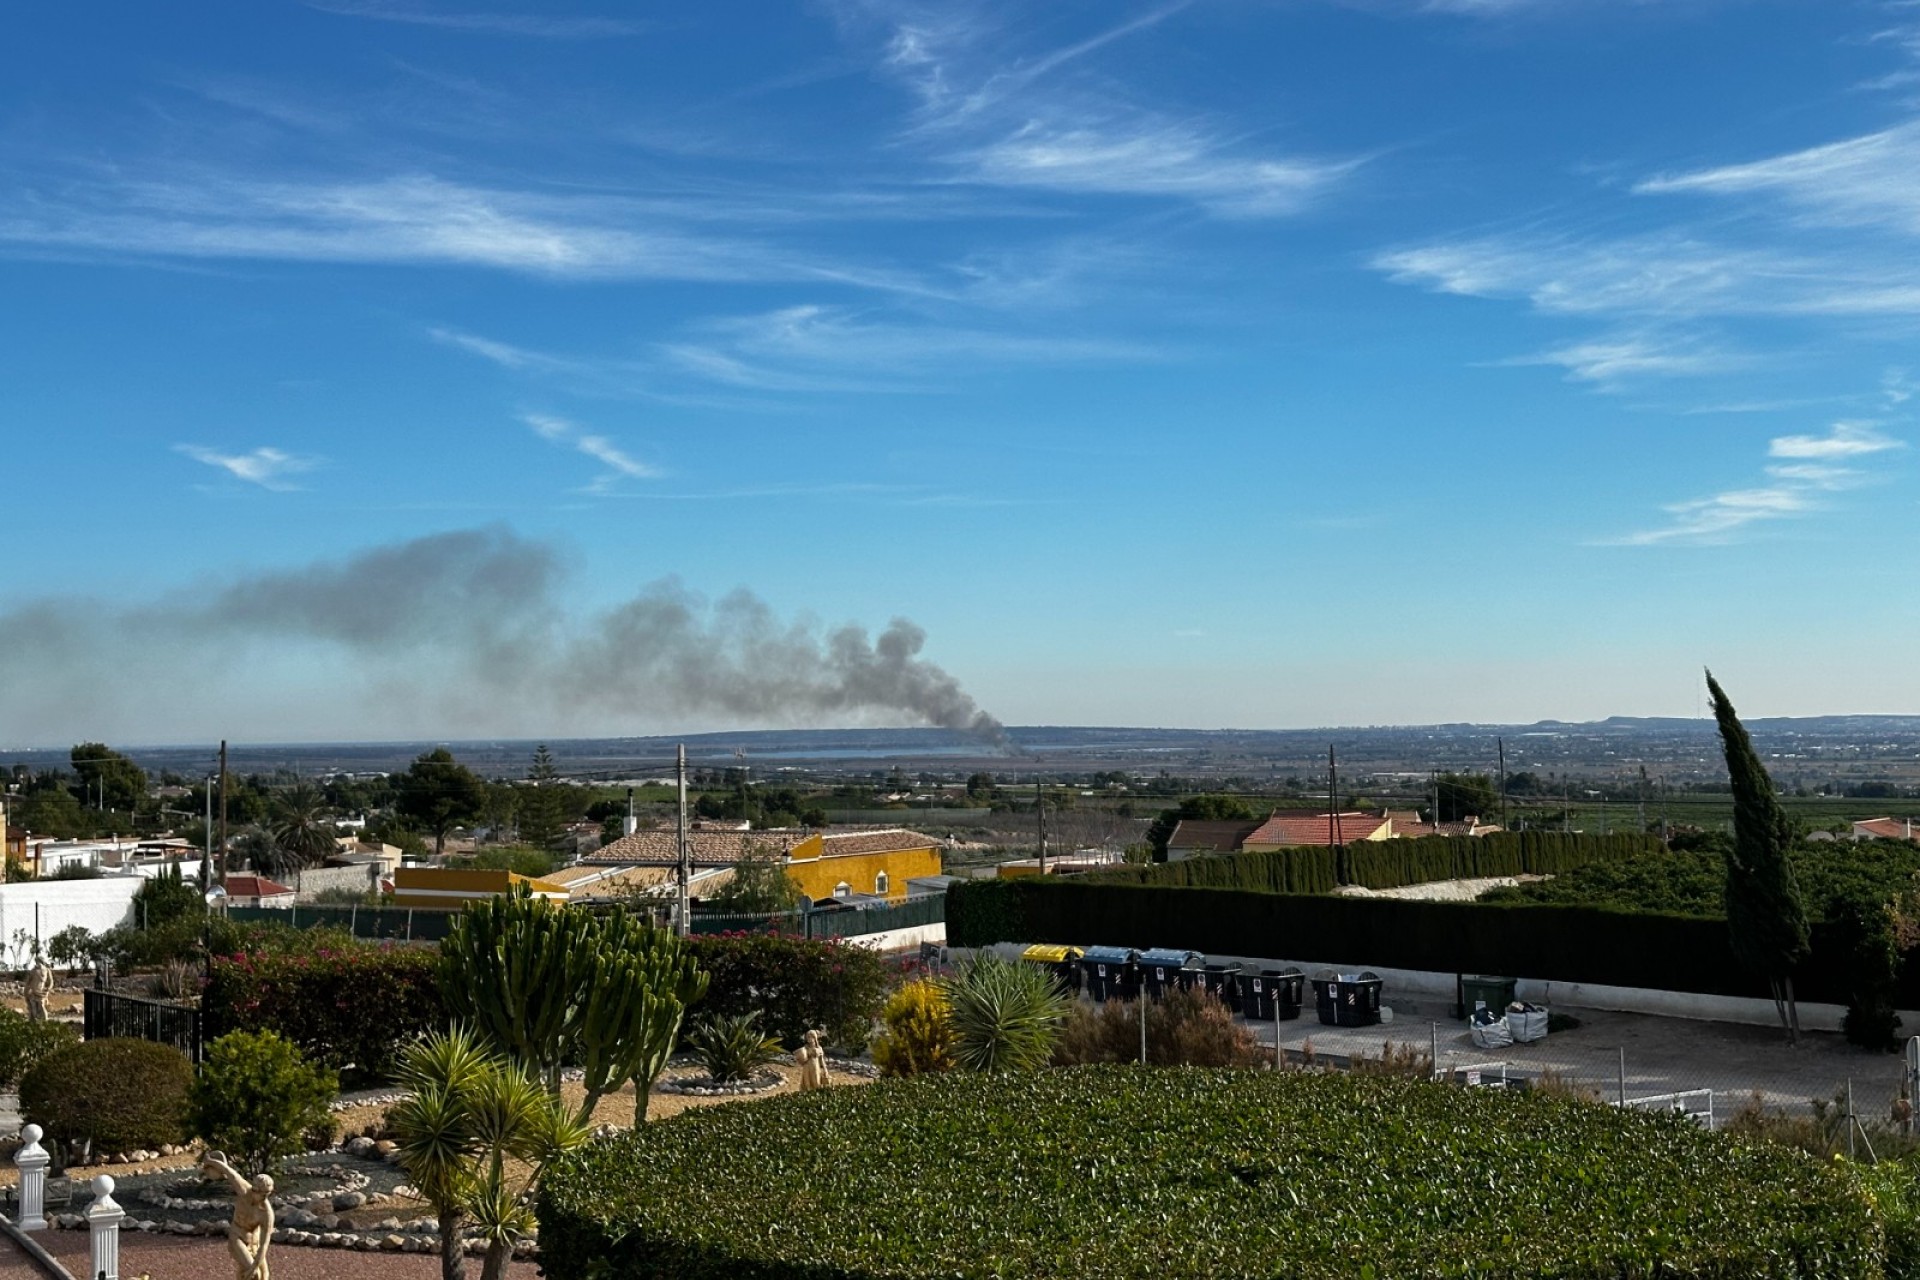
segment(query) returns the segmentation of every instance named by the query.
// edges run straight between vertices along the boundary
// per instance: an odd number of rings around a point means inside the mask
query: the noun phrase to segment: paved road
[[[1568,1080],[1594,1089],[1611,1101],[1618,1093],[1624,1048],[1625,1085],[1629,1097],[1711,1088],[1722,1115],[1757,1092],[1769,1107],[1804,1110],[1811,1098],[1832,1098],[1853,1081],[1857,1113],[1869,1121],[1884,1119],[1901,1080],[1903,1065],[1900,1055],[1866,1052],[1829,1033],[1806,1033],[1798,1046],[1788,1047],[1778,1030],[1736,1024],[1583,1009],[1560,1009],[1579,1018],[1582,1025],[1537,1042],[1492,1050],[1474,1048],[1464,1027],[1443,1005],[1394,1002],[1394,1021],[1371,1028],[1347,1029],[1320,1025],[1310,1004],[1300,1019],[1279,1023],[1279,1043],[1297,1053],[1310,1044],[1317,1054],[1381,1056],[1384,1041],[1425,1054],[1437,1045],[1439,1066],[1508,1062],[1514,1072],[1532,1077],[1549,1070]],[[1275,1025],[1267,1022],[1253,1027],[1264,1046],[1275,1045]]]

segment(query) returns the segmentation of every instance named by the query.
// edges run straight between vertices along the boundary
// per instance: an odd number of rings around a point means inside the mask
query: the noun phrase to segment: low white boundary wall
[[[944,946],[946,938],[946,925],[942,922],[847,937],[843,941],[865,948],[883,951],[890,951],[907,948],[916,948],[925,942]]]
[[[130,920],[134,898],[145,879],[132,875],[79,880],[25,882],[0,885],[0,966],[13,969],[24,968],[31,958],[31,944],[16,942],[16,934],[23,933],[29,940],[37,934],[43,945],[60,931],[77,923],[96,935]]]

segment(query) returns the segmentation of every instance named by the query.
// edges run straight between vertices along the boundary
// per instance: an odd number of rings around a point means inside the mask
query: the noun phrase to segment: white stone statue
[[[830,1084],[826,1061],[826,1054],[820,1043],[820,1032],[810,1029],[805,1034],[803,1045],[794,1055],[799,1068],[798,1088],[802,1092],[825,1088]]]
[[[267,1256],[275,1221],[274,1211],[270,1201],[274,1188],[273,1178],[263,1173],[247,1180],[217,1151],[209,1151],[202,1157],[202,1170],[211,1178],[223,1178],[236,1196],[232,1222],[227,1227],[228,1248],[234,1262],[236,1280],[271,1280]]]
[[[28,969],[23,981],[26,1015],[29,1021],[43,1022],[48,1020],[46,1001],[54,986],[53,970],[42,960],[36,959],[34,965]]]

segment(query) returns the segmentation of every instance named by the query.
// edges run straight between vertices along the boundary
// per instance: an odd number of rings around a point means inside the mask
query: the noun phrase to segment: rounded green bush
[[[187,1093],[192,1081],[192,1068],[185,1055],[171,1047],[142,1040],[109,1038],[75,1044],[49,1055],[27,1072],[18,1091],[24,1117],[64,1144],[90,1143],[96,1153],[155,1147],[183,1141]]]
[[[70,1024],[54,1021],[33,1022],[14,1010],[0,1006],[0,1088],[15,1088],[32,1067],[47,1056],[80,1040],[79,1032]]]
[[[226,1151],[249,1175],[268,1171],[278,1159],[302,1151],[306,1134],[329,1123],[329,1104],[338,1092],[338,1078],[333,1072],[309,1063],[294,1044],[270,1031],[254,1032],[234,1031],[209,1045],[188,1097],[190,1128],[211,1147]]]
[[[700,1110],[592,1145],[549,1166],[539,1203],[542,1262],[548,1273],[620,1280],[1001,1280],[1018,1276],[1105,1280],[1434,1278],[1600,1280],[1668,1275],[1703,1280],[1882,1280],[1884,1230],[1848,1171],[1786,1147],[1705,1132],[1679,1117],[1630,1113],[1575,1100],[1379,1077],[1102,1066],[1008,1075],[945,1073]]]

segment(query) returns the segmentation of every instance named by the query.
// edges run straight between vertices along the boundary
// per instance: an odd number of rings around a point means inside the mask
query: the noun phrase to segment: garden
[[[152,976],[196,990],[207,1046],[198,1066],[170,1046],[113,1038],[77,1043],[63,1027],[0,1017],[0,1069],[17,1073],[24,1112],[70,1160],[139,1157],[143,1171],[121,1183],[137,1220],[165,1230],[218,1233],[235,1201],[197,1152],[217,1149],[240,1171],[275,1176],[276,1242],[439,1254],[450,1276],[476,1257],[486,1280],[535,1250],[549,1275],[790,1277],[1213,1276],[1920,1276],[1920,1189],[1905,1159],[1875,1165],[1834,1158],[1831,1136],[1755,1122],[1726,1135],[1599,1105],[1554,1089],[1469,1090],[1431,1082],[1422,1063],[1271,1067],[1244,1024],[1202,989],[1176,989],[1145,1005],[1074,1000],[1044,967],[983,955],[940,975],[836,943],[760,934],[679,939],[621,911],[593,914],[518,894],[470,907],[438,948],[363,943],[321,931],[253,930],[230,953],[166,955]],[[1085,883],[1044,887],[1019,902],[1115,895],[1316,904],[1321,909],[1448,906],[1229,889]],[[1613,901],[1471,908],[1605,921],[1623,904]],[[1566,883],[1648,856],[1628,849],[1563,869]],[[1669,916],[1690,929],[1726,927],[1709,916]],[[817,1064],[844,1087],[811,1089]],[[1232,910],[1215,909],[1211,927],[1237,928]]]
[[[1029,1073],[955,1072],[693,1114],[588,1147],[554,1166],[541,1193],[543,1263],[551,1273],[639,1280],[882,1278],[897,1280],[1062,1276],[1107,1280],[1274,1276],[1303,1277],[1826,1277],[1867,1280],[1882,1274],[1883,1228],[1850,1172],[1778,1144],[1728,1141],[1672,1117],[1639,1115],[1544,1095],[1457,1090],[1391,1078],[1291,1072],[1086,1067]]]

